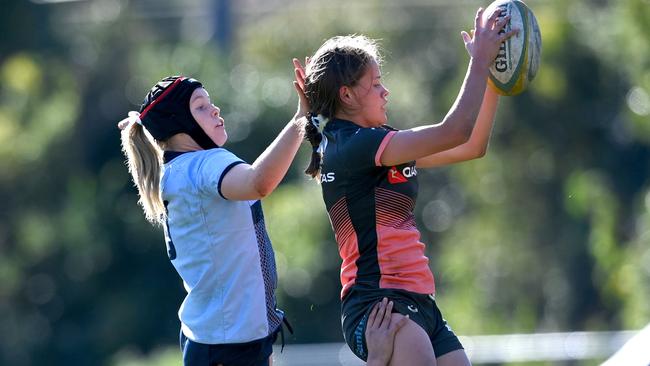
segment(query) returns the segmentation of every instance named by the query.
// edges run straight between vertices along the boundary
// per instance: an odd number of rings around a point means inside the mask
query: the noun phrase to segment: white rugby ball
[[[516,95],[524,91],[536,75],[539,68],[542,43],[540,30],[536,19],[532,11],[520,0],[496,0],[487,7],[484,12],[484,18],[488,17],[497,6],[501,12],[499,18],[510,15],[510,19],[501,32],[507,32],[513,29],[520,29],[518,33],[502,43],[497,56],[494,62],[489,69],[490,73],[488,82],[499,94],[509,96]]]

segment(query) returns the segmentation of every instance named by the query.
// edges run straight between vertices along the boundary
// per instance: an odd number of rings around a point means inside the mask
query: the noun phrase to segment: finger
[[[474,22],[474,29],[478,29],[481,25],[481,20],[484,10],[481,6],[477,11]]]
[[[488,24],[494,24],[502,13],[502,11],[499,7],[495,7],[495,8],[489,16],[487,25]]]
[[[392,333],[395,333],[407,323],[409,319],[409,315],[408,315],[401,317],[401,319],[399,321],[392,323],[390,329],[389,327],[389,331]]]
[[[304,113],[308,113],[310,106],[308,100],[304,92],[297,83],[298,82],[294,82],[294,87],[296,90],[299,97],[299,106],[300,110]]]
[[[377,302],[373,307],[371,312],[368,318],[366,330],[367,330],[374,327],[377,313],[380,306],[380,302]]]
[[[394,305],[393,301],[389,301],[386,307],[382,322],[382,325],[388,328],[390,327],[392,317],[392,313],[393,305]]]
[[[299,69],[294,69],[296,83],[297,82],[301,88],[302,89],[304,90],[304,78],[302,74]]]
[[[511,16],[508,15],[508,16],[502,18],[498,20],[495,24],[495,30],[499,31],[504,28],[509,21],[511,17]]]
[[[304,80],[303,74],[299,68],[294,68],[295,79],[298,80]]]
[[[302,68],[302,66],[300,62],[297,58],[293,58],[292,61],[295,68]]]
[[[471,38],[469,34],[465,31],[461,31],[461,36],[465,45],[466,45],[471,42],[472,39]]]
[[[294,69],[296,72],[296,76],[300,75],[300,76],[304,81],[305,77],[305,73],[303,65],[302,65],[298,59],[295,58],[291,61],[293,61]]]
[[[377,316],[377,321],[380,323],[376,325],[378,328],[383,326],[388,300],[385,296],[380,303],[380,305]]]
[[[502,42],[506,40],[519,33],[519,29],[514,29],[510,31],[505,33],[499,37],[499,41]]]
[[[300,100],[300,103],[304,105],[308,105],[308,101],[304,92],[303,87],[302,89],[297,81],[294,81],[293,83],[294,87],[296,90]]]
[[[294,67],[296,70],[300,70],[302,76],[304,79],[305,74],[304,69],[304,67],[297,58],[293,58],[293,63]]]
[[[303,79],[303,81],[306,77],[305,69],[301,66],[298,68],[295,69],[299,72],[301,79]]]

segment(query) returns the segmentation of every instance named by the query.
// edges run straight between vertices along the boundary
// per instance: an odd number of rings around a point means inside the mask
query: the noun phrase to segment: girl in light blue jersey
[[[163,226],[169,258],[182,279],[187,293],[178,313],[181,323],[181,344],[184,365],[269,365],[273,342],[282,328],[284,313],[277,308],[275,293],[277,278],[274,254],[265,226],[260,200],[276,188],[286,173],[303,139],[306,103],[302,89],[304,85],[301,73],[296,72],[295,86],[300,100],[297,112],[268,147],[252,164],[248,164],[223,147],[228,137],[219,108],[213,104],[208,93],[197,80],[180,76],[168,77],[156,84],[147,95],[139,111],[129,113],[129,118],[120,122],[122,145],[130,172],[139,192],[139,201],[147,218],[151,223]]]

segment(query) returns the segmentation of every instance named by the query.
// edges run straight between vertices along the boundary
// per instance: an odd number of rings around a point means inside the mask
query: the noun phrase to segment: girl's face
[[[373,60],[368,66],[366,71],[357,84],[357,85],[351,88],[356,103],[354,103],[355,117],[354,122],[365,127],[379,127],[387,122],[386,107],[389,91],[381,82],[381,72],[377,63]]]
[[[211,103],[210,96],[204,88],[196,88],[192,94],[190,100],[190,110],[192,115],[199,125],[210,138],[219,146],[223,146],[227,140],[228,137],[225,128],[223,118],[220,117],[220,109]]]

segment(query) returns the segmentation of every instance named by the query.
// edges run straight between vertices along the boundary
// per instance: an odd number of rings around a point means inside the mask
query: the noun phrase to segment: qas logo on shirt
[[[387,178],[388,178],[389,183],[393,184],[404,183],[408,182],[408,179],[417,175],[417,171],[415,166],[406,166],[400,171],[394,166],[389,169]]]
[[[326,183],[333,182],[335,179],[335,173],[333,172],[326,172],[328,173],[323,172],[320,176],[321,183]]]

